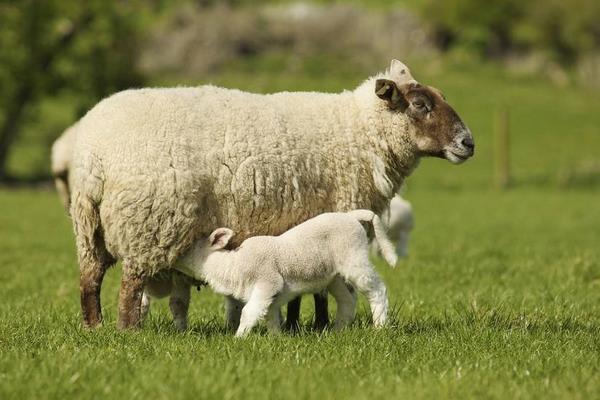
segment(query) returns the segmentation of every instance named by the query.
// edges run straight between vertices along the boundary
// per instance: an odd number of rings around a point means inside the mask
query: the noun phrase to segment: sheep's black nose
[[[472,150],[475,146],[473,139],[471,137],[467,137],[463,139],[462,138],[461,144],[466,147]]]

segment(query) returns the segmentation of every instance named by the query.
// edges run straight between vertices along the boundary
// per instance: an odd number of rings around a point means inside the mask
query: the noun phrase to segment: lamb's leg
[[[118,329],[124,329],[139,328],[141,320],[141,302],[143,293],[145,276],[143,272],[134,271],[128,266],[124,264],[119,295],[119,312]]]
[[[281,305],[278,301],[274,301],[269,308],[267,316],[267,327],[271,333],[277,334],[281,333]]]
[[[169,304],[173,319],[174,324],[177,330],[182,331],[187,330],[187,322],[190,297],[190,285],[185,279],[179,276],[173,276],[173,286],[170,298]]]
[[[294,299],[287,304],[287,314],[284,329],[290,331],[295,332],[299,330],[299,317],[301,302],[301,296]]]
[[[315,319],[313,327],[317,330],[321,331],[325,329],[329,323],[328,306],[328,297],[326,289],[324,292],[314,294],[315,310]]]
[[[366,296],[369,302],[372,314],[373,322],[376,327],[381,327],[386,323],[387,319],[388,300],[385,285],[376,272],[370,262],[365,262],[362,267],[355,268],[351,270],[347,277],[350,282],[354,284],[357,289]]]
[[[328,287],[328,290],[336,300],[337,306],[337,312],[335,322],[333,328],[335,330],[341,330],[354,320],[356,309],[356,293],[353,288],[347,285],[341,277],[336,277]]]
[[[240,324],[235,335],[238,337],[245,337],[250,331],[260,320],[264,318],[273,302],[274,298],[281,289],[282,285],[270,283],[263,283],[255,285],[249,300],[242,310]]]
[[[244,304],[240,301],[230,296],[225,296],[226,329],[235,331],[239,327],[241,314]]]

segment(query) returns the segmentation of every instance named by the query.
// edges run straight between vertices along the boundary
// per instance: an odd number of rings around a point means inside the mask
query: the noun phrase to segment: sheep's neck
[[[395,192],[402,184],[404,179],[410,175],[419,163],[419,152],[416,148],[411,138],[414,128],[407,116],[399,113],[390,112],[376,96],[373,90],[376,78],[371,78],[366,81],[354,91],[355,99],[357,106],[357,113],[362,115],[362,121],[364,125],[365,138],[368,143],[368,147],[374,155],[381,159],[385,165],[385,172],[387,177],[393,184],[392,192]]]

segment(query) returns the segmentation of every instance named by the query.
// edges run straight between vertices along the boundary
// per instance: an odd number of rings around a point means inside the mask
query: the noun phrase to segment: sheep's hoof
[[[173,323],[175,330],[179,332],[183,332],[187,330],[188,326],[187,325],[187,321],[173,321]]]
[[[327,317],[325,318],[315,318],[314,324],[313,325],[313,329],[320,332],[324,331],[327,327],[329,323],[329,321]]]
[[[294,333],[294,334],[299,332],[300,330],[300,326],[299,321],[295,320],[295,321],[286,320],[286,321],[283,327],[283,330],[287,332]]]

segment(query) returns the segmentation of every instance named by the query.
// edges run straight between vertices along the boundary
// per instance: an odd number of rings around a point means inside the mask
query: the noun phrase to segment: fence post
[[[495,127],[494,131],[495,137],[494,149],[495,173],[495,184],[498,189],[506,189],[510,184],[510,168],[509,145],[509,114],[508,109],[504,106],[497,108],[495,114]]]

